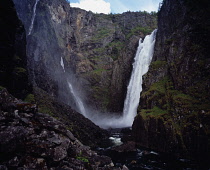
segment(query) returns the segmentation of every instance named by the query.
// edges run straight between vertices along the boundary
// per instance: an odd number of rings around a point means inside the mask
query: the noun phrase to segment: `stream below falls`
[[[123,128],[125,129],[111,129],[109,130],[110,136],[109,140],[110,139],[113,145],[107,148],[98,148],[97,151],[102,155],[110,156],[115,166],[122,168],[124,164],[129,170],[169,170],[173,169],[180,170],[209,170],[210,168],[210,164],[208,163],[199,163],[195,160],[191,160],[183,158],[178,158],[171,154],[159,153],[155,151],[150,150],[146,148],[140,147],[142,148],[136,148],[135,143],[130,140],[132,140],[131,135],[131,129],[127,128]]]

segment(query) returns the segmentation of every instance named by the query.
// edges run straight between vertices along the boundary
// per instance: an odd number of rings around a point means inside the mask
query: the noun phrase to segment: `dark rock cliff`
[[[0,76],[1,79],[0,84],[0,90],[6,88],[16,97],[24,99],[25,101],[34,102],[38,103],[40,112],[46,113],[50,115],[55,117],[65,124],[75,135],[83,143],[92,147],[95,147],[101,144],[101,140],[106,140],[104,139],[108,137],[106,131],[102,130],[97,126],[83,116],[78,113],[71,108],[67,105],[58,102],[58,100],[39,88],[34,88],[35,95],[31,94],[32,92],[31,88],[28,84],[27,62],[26,51],[26,37],[24,28],[17,16],[14,6],[13,2],[9,0],[10,1],[4,2],[2,0],[0,7],[1,7],[0,14],[0,21],[2,25],[0,29],[1,33],[0,52],[1,59]]]
[[[210,40],[210,23],[208,17],[210,10],[209,2],[204,0],[200,1],[176,0],[165,0],[158,15],[158,28],[154,56],[149,71],[144,77],[144,82],[140,105],[138,111],[139,112],[133,124],[133,133],[136,141],[141,145],[160,151],[195,157],[201,160],[209,159],[210,141],[210,133],[209,129],[210,125],[210,93],[209,89],[210,81],[210,52],[209,48]]]
[[[27,61],[26,52],[26,46],[25,31],[24,27],[21,22],[18,18],[12,1],[1,1],[0,4],[0,26],[1,24],[0,31],[0,86],[6,87],[10,92],[11,93],[17,97],[21,98],[25,98],[27,93],[31,90],[30,89],[28,83],[27,70],[26,59]]]
[[[129,81],[132,63],[138,43],[138,39],[151,32],[156,26],[156,15],[149,14],[144,12],[128,12],[123,14],[113,15],[94,14],[77,8],[70,8],[69,3],[64,0],[48,0],[44,1],[38,1],[36,8],[36,14],[33,28],[31,34],[27,36],[28,43],[27,50],[31,80],[35,86],[42,89],[52,96],[55,96],[67,104],[78,110],[75,106],[72,95],[69,89],[66,79],[69,79],[87,106],[92,106],[96,109],[104,111],[109,111],[118,112],[122,111],[128,81]],[[15,5],[20,18],[24,24],[28,35],[33,13],[33,8],[36,1],[34,0],[30,2],[26,0],[22,1],[14,0]],[[66,71],[64,75],[61,64],[60,64],[62,57]]]

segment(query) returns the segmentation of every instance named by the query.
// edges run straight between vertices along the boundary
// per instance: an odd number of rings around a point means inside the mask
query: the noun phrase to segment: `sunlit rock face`
[[[144,77],[143,90],[141,94],[139,109],[139,113],[133,124],[133,132],[137,142],[141,145],[165,152],[171,152],[176,154],[192,156],[196,157],[200,159],[208,158],[209,142],[209,130],[210,110],[210,97],[209,86],[210,82],[209,71],[210,63],[209,46],[209,21],[207,15],[209,12],[209,5],[207,1],[186,1],[188,0],[173,1],[165,0],[158,16],[158,29],[154,55],[153,59],[148,72]]]
[[[14,1],[19,17],[23,22],[26,29],[27,37],[27,52],[29,64],[30,78],[34,85],[48,92],[51,96],[55,96],[65,103],[69,104],[75,109],[79,111],[75,106],[74,98],[71,93],[68,86],[67,79],[72,79],[71,83],[85,105],[101,111],[122,112],[124,101],[131,72],[133,59],[135,56],[139,38],[151,33],[156,27],[157,19],[156,15],[143,12],[127,12],[123,14],[113,15],[95,14],[76,8],[71,8],[65,0],[57,1],[59,0],[35,1],[37,0],[29,1],[25,0],[21,1],[15,0]],[[63,69],[60,63],[62,57],[65,70],[65,74],[63,74]],[[35,13],[35,17],[30,35],[28,35],[32,24],[32,20]]]

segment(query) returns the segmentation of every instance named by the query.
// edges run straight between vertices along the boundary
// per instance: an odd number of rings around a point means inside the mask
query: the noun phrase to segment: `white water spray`
[[[29,30],[28,35],[32,35],[31,34],[33,27],[36,14],[36,10],[37,4],[39,1],[40,0],[36,0],[35,4],[33,8],[33,12],[30,28],[29,26]]]
[[[65,73],[64,61],[63,63],[63,58],[61,56],[61,60],[60,63]]]
[[[119,117],[111,116],[97,117],[92,119],[95,123],[104,128],[110,128],[110,127],[114,128],[131,127],[135,116],[136,116],[137,112],[137,108],[139,104],[140,98],[140,94],[142,90],[142,76],[148,71],[150,63],[153,57],[155,40],[157,30],[154,30],[151,35],[147,35],[142,43],[142,39],[139,40],[139,46],[136,55],[134,59],[133,68],[129,84],[127,88],[127,93],[124,105],[123,114],[123,116]]]
[[[78,95],[75,91],[72,85],[69,81],[67,81],[69,88],[75,100],[77,107],[82,115],[86,117],[87,117],[84,105],[83,104],[83,103]]]

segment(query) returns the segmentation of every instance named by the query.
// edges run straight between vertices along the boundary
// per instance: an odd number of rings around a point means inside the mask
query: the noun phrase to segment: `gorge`
[[[210,145],[210,96],[209,92],[210,76],[209,69],[210,65],[209,54],[209,24],[208,14],[210,10],[209,3],[205,0],[198,1],[178,0],[164,0],[158,13],[136,12],[126,12],[122,14],[97,14],[76,8],[71,8],[67,0],[12,0],[1,2],[1,36],[0,101],[0,150],[0,168],[15,168],[20,167],[40,169],[56,168],[91,169],[115,168],[110,158],[104,156],[100,156],[85,145],[89,146],[93,149],[110,147],[109,134],[105,129],[132,127],[131,136],[123,140],[122,148],[134,142],[138,154],[138,147],[144,147],[160,152],[186,158],[195,159],[198,164],[203,164],[202,169],[209,169]],[[197,170],[201,167],[196,165]],[[13,96],[22,99],[15,99]],[[25,144],[28,149],[24,149]]]

